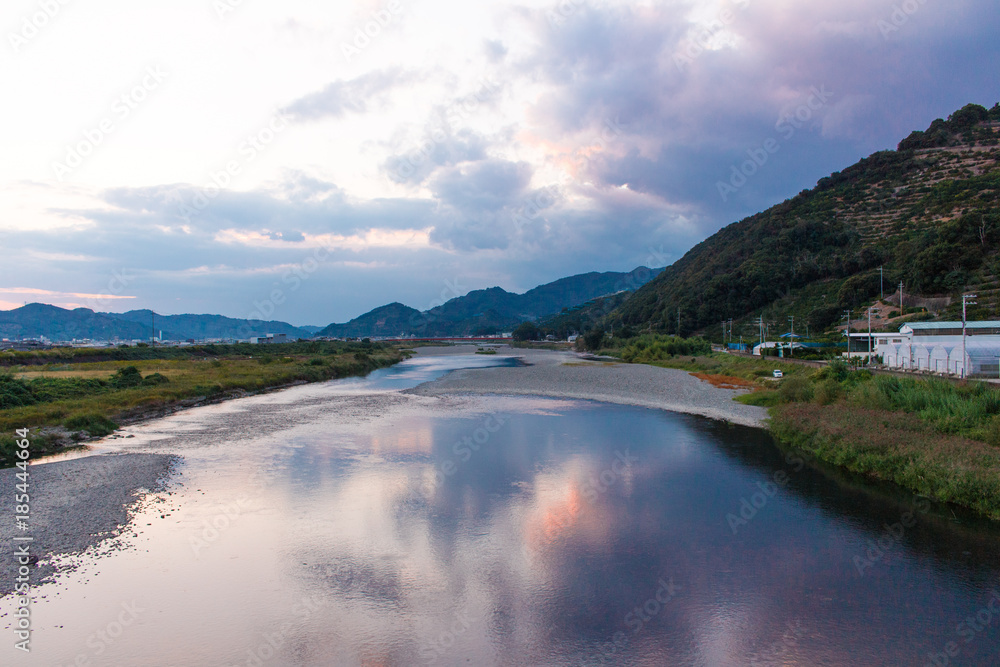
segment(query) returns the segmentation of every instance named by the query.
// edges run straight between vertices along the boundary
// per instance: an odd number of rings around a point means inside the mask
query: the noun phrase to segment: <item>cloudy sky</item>
[[[971,101],[990,106],[1000,99],[1000,14],[994,0],[716,0],[695,2],[379,0],[349,2],[237,0],[7,0],[3,6],[0,82],[9,97],[0,108],[3,132],[0,168],[0,310],[35,301],[116,311],[150,307],[162,313],[217,313],[325,326],[396,299],[421,310],[472,289],[498,285],[517,292],[570,274],[667,265],[722,226],[781,201],[873,151],[894,147],[901,138]]]

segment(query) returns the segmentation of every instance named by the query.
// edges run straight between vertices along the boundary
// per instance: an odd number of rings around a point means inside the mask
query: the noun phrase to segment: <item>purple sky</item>
[[[116,311],[149,307],[162,313],[209,312],[325,326],[397,299],[421,310],[469,290],[497,285],[516,292],[574,273],[666,265],[721,227],[782,200],[970,102],[991,106],[1000,99],[1000,13],[995,2],[723,0],[718,2],[432,2],[428,0],[344,3],[180,0],[163,7],[117,0],[68,3],[42,22],[38,3],[15,0],[3,8],[8,41],[1,75],[12,95],[5,106],[0,235],[4,256],[0,309],[32,301]],[[755,159],[750,178],[732,178],[734,170]]]

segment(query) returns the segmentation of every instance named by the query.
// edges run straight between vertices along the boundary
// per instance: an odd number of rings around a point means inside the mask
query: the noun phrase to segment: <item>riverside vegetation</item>
[[[57,349],[34,352],[10,352],[0,355],[0,467],[12,466],[15,461],[14,429],[31,428],[32,457],[59,451],[61,442],[108,435],[119,427],[119,423],[135,421],[147,415],[163,414],[174,407],[229,398],[297,383],[320,381],[361,374],[402,361],[407,352],[384,344],[367,342],[353,343],[312,341],[263,346],[244,344],[195,346],[180,348],[141,347],[108,349]]]
[[[900,377],[857,370],[838,358],[819,368],[796,364],[780,364],[784,377],[779,380],[772,377],[775,361],[713,352],[705,340],[645,335],[600,351],[628,362],[686,370],[718,386],[752,389],[734,399],[747,404],[769,408],[769,429],[780,445],[809,452],[814,458],[878,480],[888,481],[935,500],[964,506],[992,519],[1000,521],[1000,389],[978,381],[958,383],[936,378]]]

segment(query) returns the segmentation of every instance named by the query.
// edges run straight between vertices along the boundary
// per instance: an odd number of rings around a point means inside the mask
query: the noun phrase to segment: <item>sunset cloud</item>
[[[521,291],[570,274],[669,263],[724,225],[769,207],[970,102],[991,105],[1000,99],[1000,70],[983,64],[1000,60],[1000,12],[985,0],[916,4],[907,12],[892,0],[801,3],[785,0],[555,2],[405,3],[377,30],[368,25],[385,3],[242,3],[221,20],[203,0],[180,0],[163,7],[117,0],[98,0],[62,13],[17,51],[0,77],[26,103],[5,105],[0,114],[11,133],[0,170],[0,243],[5,251],[5,290],[30,286],[17,300],[87,299],[111,293],[104,307],[150,307],[163,312],[212,312],[235,315],[272,287],[275,266],[297,266],[322,247],[330,253],[275,316],[299,324],[328,324],[397,300],[421,309],[457,277],[469,290],[491,286]],[[737,166],[770,140],[777,148],[751,179],[731,192],[721,188]],[[63,182],[53,176],[52,165],[76,150],[82,161]],[[164,73],[154,92],[132,92],[149,68]],[[124,270],[130,277],[127,300],[108,288]],[[18,1],[8,10],[18,17],[36,5]]]

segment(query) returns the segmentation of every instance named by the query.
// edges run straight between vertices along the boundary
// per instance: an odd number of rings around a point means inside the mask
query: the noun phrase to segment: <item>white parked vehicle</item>
[[[783,373],[780,369],[777,369],[773,370],[773,377],[776,378],[781,378],[783,377]]]

